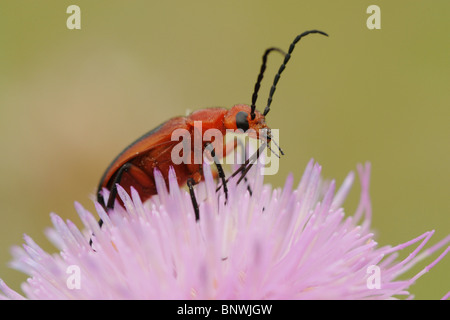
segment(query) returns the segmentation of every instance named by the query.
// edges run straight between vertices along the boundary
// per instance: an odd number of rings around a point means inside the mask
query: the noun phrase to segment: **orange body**
[[[131,185],[136,189],[143,202],[156,193],[156,186],[154,180],[154,170],[158,168],[168,185],[168,176],[170,167],[174,168],[180,186],[185,184],[190,177],[197,183],[203,179],[202,164],[195,164],[193,160],[190,165],[185,163],[174,164],[171,157],[172,150],[180,141],[172,141],[172,133],[178,129],[187,130],[193,137],[195,129],[194,121],[201,121],[202,130],[201,134],[202,138],[204,133],[207,129],[218,129],[225,138],[227,129],[252,129],[256,131],[267,128],[263,115],[256,111],[256,118],[250,119],[250,107],[246,105],[237,105],[229,110],[224,108],[209,108],[196,111],[186,117],[177,117],[169,120],[146,134],[130,145],[117,156],[106,170],[100,182],[98,189],[98,199],[101,204],[103,200],[101,193],[102,187],[110,190],[121,167],[127,164],[131,164],[132,168],[123,173],[119,184],[129,193]],[[214,149],[223,148],[221,155],[226,156],[227,151],[223,140],[213,142]],[[201,143],[201,155],[205,148],[205,143]]]

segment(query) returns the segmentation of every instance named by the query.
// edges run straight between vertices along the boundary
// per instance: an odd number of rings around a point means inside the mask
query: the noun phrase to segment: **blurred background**
[[[372,162],[371,194],[373,205],[373,225],[379,245],[403,243],[435,228],[432,245],[450,232],[450,125],[449,0],[436,0],[431,3],[410,0],[386,1],[264,1],[258,0],[196,1],[27,1],[17,0],[0,2],[0,278],[17,291],[26,276],[8,267],[11,246],[23,244],[22,236],[26,233],[45,249],[54,252],[54,248],[45,237],[44,230],[51,225],[49,215],[51,211],[82,226],[72,204],[76,200],[92,211],[91,198],[104,171],[112,159],[126,146],[138,137],[171,117],[202,108],[214,106],[230,107],[238,103],[249,103],[264,49],[273,45],[286,49],[296,35],[308,29],[319,29],[329,33],[330,38],[311,34],[300,42],[279,83],[268,121],[270,127],[280,129],[280,142],[286,154],[281,160],[278,174],[267,178],[267,182],[281,187],[289,172],[293,172],[298,182],[308,161],[313,158],[323,166],[323,176],[340,182],[359,162]],[[450,256],[446,258],[429,273],[423,276],[410,290],[418,299],[439,299],[450,290]],[[283,59],[275,54],[270,58],[258,105],[260,110],[264,107],[273,76]],[[81,8],[81,30],[70,30],[66,28],[67,6],[75,4]],[[376,3],[381,9],[381,30],[368,30],[366,7]],[[347,214],[352,214],[356,207],[360,190],[357,182],[345,207]],[[427,259],[401,278],[411,277],[433,260]]]

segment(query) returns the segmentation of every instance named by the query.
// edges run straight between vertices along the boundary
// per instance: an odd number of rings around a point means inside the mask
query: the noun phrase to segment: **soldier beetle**
[[[173,150],[178,141],[172,141],[172,133],[178,129],[184,129],[191,134],[194,135],[194,121],[201,121],[203,131],[213,128],[218,130],[225,136],[227,129],[247,131],[252,128],[256,133],[255,137],[263,142],[261,146],[253,156],[248,158],[242,166],[232,174],[230,178],[241,172],[240,182],[264,148],[271,142],[270,128],[266,124],[265,118],[269,111],[279,78],[285,68],[298,41],[306,35],[316,33],[327,36],[324,32],[317,30],[311,30],[298,35],[291,44],[287,53],[276,47],[268,48],[263,55],[261,68],[255,85],[250,106],[242,104],[236,105],[230,109],[222,108],[207,108],[196,111],[186,117],[178,117],[170,119],[144,135],[128,146],[113,160],[104,173],[99,183],[97,195],[98,202],[108,211],[113,208],[117,197],[117,184],[121,185],[127,192],[133,185],[143,202],[157,193],[154,178],[154,170],[158,169],[168,184],[169,168],[174,168],[180,186],[187,184],[191,197],[195,213],[195,219],[199,220],[199,210],[195,196],[193,186],[203,179],[202,163],[185,163],[175,164],[170,157]],[[266,107],[262,113],[256,110],[256,103],[260,86],[266,67],[268,55],[275,50],[284,55],[284,59],[275,76],[269,95]],[[200,148],[201,154],[207,149],[213,159],[227,200],[227,181],[220,160],[216,155],[217,148],[223,148],[222,156],[227,154],[223,141],[204,142]],[[102,192],[103,187],[110,191],[109,200],[105,203]],[[260,134],[261,129],[265,129],[266,134]],[[282,150],[277,146],[282,155]]]

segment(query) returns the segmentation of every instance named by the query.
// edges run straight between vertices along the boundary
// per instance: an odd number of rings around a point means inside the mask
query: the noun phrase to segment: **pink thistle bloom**
[[[345,216],[342,205],[353,183],[355,173],[350,173],[337,191],[335,181],[327,182],[321,178],[321,166],[310,161],[298,186],[293,189],[293,176],[288,177],[283,188],[275,189],[263,183],[263,177],[256,166],[248,174],[253,194],[249,195],[246,185],[230,182],[228,203],[224,205],[223,196],[218,197],[209,166],[205,166],[205,182],[195,188],[200,207],[200,220],[196,222],[189,194],[178,187],[174,171],[170,175],[168,190],[161,175],[156,171],[155,176],[159,194],[143,204],[134,189],[129,196],[121,187],[118,192],[126,208],[118,206],[108,216],[97,202],[96,209],[104,224],[100,229],[96,217],[76,202],[75,207],[86,229],[82,232],[70,221],[65,222],[57,215],[51,214],[53,226],[46,234],[61,252],[52,255],[42,250],[30,237],[25,236],[25,245],[13,249],[13,267],[28,274],[30,278],[22,285],[23,295],[17,293],[0,280],[0,297],[12,299],[385,299],[414,297],[406,290],[421,276],[427,272],[449,252],[450,235],[428,249],[423,249],[435,231],[429,231],[408,242],[394,246],[378,247],[370,230],[371,208],[369,193],[370,164],[357,166],[362,187],[359,206],[353,216]],[[436,259],[410,279],[397,281],[399,276],[419,262],[445,247]],[[398,252],[407,248],[411,253],[403,260],[398,260]],[[92,236],[93,248],[88,244]],[[416,249],[408,249],[416,243]]]

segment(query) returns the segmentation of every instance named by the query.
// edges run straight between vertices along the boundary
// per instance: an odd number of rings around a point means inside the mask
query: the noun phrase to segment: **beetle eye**
[[[237,128],[243,130],[245,133],[249,128],[249,124],[247,119],[248,115],[246,112],[242,111],[241,111],[236,114],[236,124]]]

